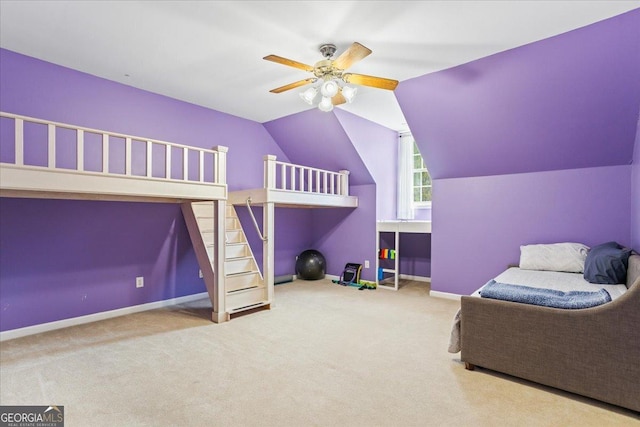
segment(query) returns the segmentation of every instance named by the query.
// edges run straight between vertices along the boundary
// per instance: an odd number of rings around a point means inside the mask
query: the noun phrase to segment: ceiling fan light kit
[[[332,99],[329,97],[324,97],[324,95],[318,105],[318,109],[325,112],[329,112],[329,111],[333,110],[333,106]]]
[[[274,55],[268,55],[263,59],[300,69],[314,74],[316,78],[310,78],[302,80],[271,90],[272,93],[281,93],[310,83],[315,85],[300,93],[301,100],[313,106],[319,91],[322,97],[318,104],[318,109],[327,112],[331,111],[335,105],[353,102],[358,88],[345,85],[348,83],[361,85],[388,90],[394,90],[399,81],[379,77],[343,72],[358,61],[369,55],[372,51],[359,43],[355,42],[335,60],[331,60],[336,50],[336,46],[332,44],[324,44],[320,46],[320,51],[325,59],[319,61],[313,66],[296,61]]]
[[[304,91],[299,94],[303,101],[310,105],[313,105],[313,102],[319,90],[315,87],[310,87]]]
[[[331,98],[333,97],[338,93],[339,89],[338,83],[334,80],[327,80],[322,84],[321,88],[321,92],[324,98],[325,97]]]

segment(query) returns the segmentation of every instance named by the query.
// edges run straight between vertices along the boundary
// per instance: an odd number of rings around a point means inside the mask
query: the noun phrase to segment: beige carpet
[[[299,281],[277,286],[275,307],[216,325],[209,321],[210,306],[208,300],[146,312],[0,343],[0,405],[65,405],[66,426],[495,426],[624,426],[640,424],[639,414],[484,370],[466,371],[458,356],[446,352],[451,321],[460,303],[428,296],[428,284],[405,282],[399,291],[364,290],[336,285],[326,281]]]

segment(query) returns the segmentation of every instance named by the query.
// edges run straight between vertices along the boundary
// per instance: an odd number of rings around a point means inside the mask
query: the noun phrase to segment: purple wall
[[[433,255],[432,290],[468,295],[511,264],[519,262],[519,246],[525,244],[567,242],[579,242],[590,246],[613,240],[625,245],[629,245],[630,216],[631,166],[620,166],[470,178],[442,179],[434,181]]]
[[[376,191],[378,179],[394,180],[383,184],[381,192],[387,198],[395,185],[395,177],[391,178],[389,173],[394,167],[387,167],[384,172],[376,169],[389,152],[395,152],[396,136],[395,132],[349,113],[339,110],[329,114],[314,109],[265,123],[265,128],[293,162],[330,170],[350,170],[350,192],[359,197],[359,206],[355,209],[308,209],[309,219],[301,218],[308,227],[305,231],[312,233],[307,247],[290,248],[289,254],[294,256],[283,261],[283,267],[292,260],[294,269],[275,274],[286,274],[295,272],[295,256],[306,249],[318,249],[327,259],[327,274],[340,275],[346,262],[363,263],[369,259],[371,267],[362,271],[362,278],[374,281],[375,251]],[[395,198],[391,203],[395,213]],[[281,214],[277,208],[276,219]]]
[[[251,188],[263,186],[263,155],[274,154],[286,161],[287,157],[261,124],[170,98],[137,89],[5,50],[0,48],[0,86],[2,93],[0,100],[0,110],[49,120],[185,144],[192,146],[208,148],[218,145],[230,146],[228,156],[228,178],[230,190]]]
[[[333,171],[344,170],[350,170],[350,184],[355,185],[370,184],[374,182],[372,177],[346,133],[342,125],[333,112],[325,113],[314,108],[303,112],[265,123],[264,127],[287,155],[292,163],[303,164],[309,166]]]
[[[640,118],[639,116],[638,127],[635,143],[634,157],[631,175],[631,201],[632,205],[631,210],[631,245],[636,251],[640,252]]]
[[[425,277],[431,277],[431,267],[432,261],[431,246],[431,234],[423,234],[403,233],[400,237],[400,266],[399,264],[400,273],[412,276]]]
[[[401,82],[395,92],[433,178],[467,177],[630,164],[633,154],[640,92],[640,8],[619,16],[554,37],[504,52],[453,68]]]
[[[206,291],[203,282],[198,277],[198,269],[179,205],[81,201],[29,200],[1,198],[0,289],[2,296],[0,319],[2,331],[56,320],[182,296]],[[0,50],[0,108],[4,111],[40,118],[181,143],[199,147],[228,146],[228,178],[230,190],[263,186],[263,155],[272,153],[285,160],[286,156],[261,124],[112,82],[4,50]],[[305,235],[302,225],[296,227],[297,234],[285,231],[277,236],[287,258],[290,246],[303,246],[310,238],[310,232]],[[145,276],[145,288],[135,289],[135,276]],[[7,142],[2,128],[1,147]]]
[[[275,211],[275,235],[274,239],[275,249],[274,272],[275,276],[295,274],[295,266],[296,256],[304,250],[313,246],[313,232],[312,213],[309,209],[283,208],[277,207]],[[246,207],[240,205],[236,210],[255,258],[261,271],[262,267],[263,245],[256,232],[255,227],[249,215]],[[262,232],[263,231],[262,222],[263,211],[261,206],[253,206],[253,211]]]
[[[640,13],[639,9],[580,29],[453,68],[400,83],[396,95],[434,179],[432,258],[432,289],[459,294],[469,294],[519,258],[519,245],[530,243],[577,241],[592,245],[612,240],[631,245],[631,234],[637,242],[638,213],[632,218],[631,192],[637,193],[637,166],[631,166],[640,104]]]
[[[358,197],[359,206],[355,209],[312,209],[312,220],[313,240],[310,248],[317,249],[325,256],[327,263],[327,274],[339,276],[342,272],[346,263],[359,263],[363,265],[365,260],[370,260],[370,268],[362,270],[361,278],[367,280],[375,280],[375,261],[376,253],[375,249],[376,227],[375,205],[376,201],[376,188],[375,184],[351,186],[351,194]]]
[[[0,198],[0,293],[1,297],[0,320],[3,331],[38,324],[197,293],[205,291],[202,280],[198,278],[198,266],[180,210],[180,205],[106,202],[22,199]],[[145,288],[135,289],[135,279],[138,275],[145,278]]]
[[[376,215],[378,220],[396,219],[396,205],[398,140],[398,134],[394,131],[340,109],[336,109],[335,114],[368,170],[376,183]]]

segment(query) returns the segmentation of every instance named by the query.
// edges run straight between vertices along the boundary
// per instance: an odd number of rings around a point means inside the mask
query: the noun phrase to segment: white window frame
[[[412,163],[411,179],[412,187],[412,199],[416,188],[430,187],[432,191],[432,198],[433,196],[433,183],[430,175],[428,169],[427,169],[422,155],[419,150],[419,148],[414,139],[413,146],[413,155],[411,159],[415,161],[415,156],[419,155],[421,159],[421,168],[415,168],[415,162]],[[419,185],[414,185],[414,174],[417,172],[427,172],[429,175],[431,184],[427,186]],[[432,208],[432,200],[426,201],[417,201],[413,200],[413,207],[419,209]]]

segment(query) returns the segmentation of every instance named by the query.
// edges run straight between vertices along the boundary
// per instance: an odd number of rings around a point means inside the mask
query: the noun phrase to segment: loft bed
[[[309,167],[285,162],[277,161],[277,156],[267,154],[264,158],[264,187],[246,190],[234,191],[229,194],[229,203],[235,205],[244,205],[248,201],[252,204],[274,203],[276,207],[306,208],[335,207],[357,208],[358,204],[357,197],[349,195],[349,171],[341,170],[337,172]]]
[[[356,208],[358,204],[358,197],[349,195],[349,171],[343,170],[336,172],[277,161],[277,156],[267,154],[264,158],[264,186],[260,188],[229,192],[228,203],[232,205],[246,205],[258,234],[263,243],[263,277],[267,302],[273,301],[274,291],[274,259],[275,255],[274,232],[275,207],[302,208]],[[262,232],[250,207],[254,204],[259,204],[263,206],[263,226]]]
[[[0,112],[0,197],[50,198],[125,201],[182,202],[192,200],[225,200],[227,196],[226,173],[226,159],[227,147],[220,146],[213,149],[205,149],[151,139],[49,121],[4,112]]]
[[[228,194],[226,180],[226,157],[228,148],[223,146],[206,149],[152,139],[50,121],[4,112],[0,112],[0,197],[145,202],[181,203],[186,220],[193,217],[196,210],[206,219],[206,228],[196,228],[197,236],[205,236],[216,247],[202,260],[198,257],[213,310],[212,319],[217,322],[227,318],[225,243],[226,229],[226,200]],[[189,232],[197,254],[201,253],[202,238],[196,238],[190,227]],[[214,269],[221,274],[213,274]]]
[[[152,139],[44,120],[0,111],[0,197],[180,203],[213,309],[212,320],[217,323],[229,320],[232,314],[264,306],[269,307],[273,297],[273,261],[274,257],[273,234],[275,206],[316,208],[321,207],[358,207],[358,198],[348,194],[348,171],[333,172],[275,161],[275,156],[265,156],[265,183],[264,188],[227,193],[226,164],[227,147],[219,146],[212,149],[204,149]],[[267,237],[261,236],[265,246],[263,261],[264,279],[258,270],[232,204],[252,204],[264,204],[264,230]]]

